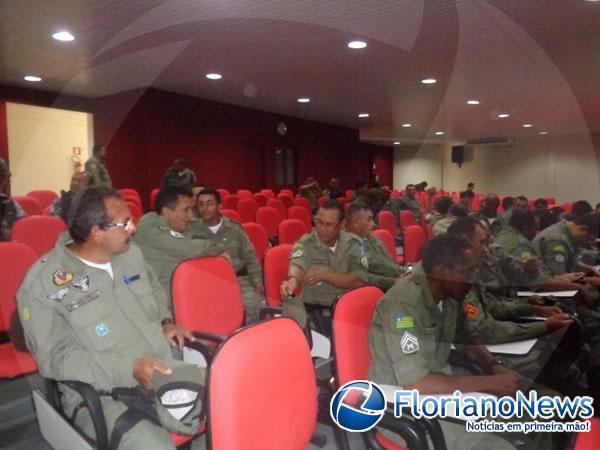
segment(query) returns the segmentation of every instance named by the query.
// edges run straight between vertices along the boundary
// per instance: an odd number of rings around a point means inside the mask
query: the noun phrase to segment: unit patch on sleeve
[[[465,313],[469,318],[474,320],[478,317],[479,313],[479,308],[471,304],[467,303],[464,304],[464,309]]]
[[[401,339],[401,345],[402,351],[406,354],[411,354],[417,352],[419,349],[419,343],[417,337],[412,334],[408,332],[405,332]]]
[[[398,315],[395,319],[395,328],[398,329],[405,329],[414,328],[414,320],[412,316],[404,315]]]
[[[73,274],[69,272],[64,269],[59,269],[54,272],[53,277],[53,283],[57,286],[62,286],[69,283],[73,280]]]
[[[304,254],[304,245],[301,243],[299,242],[295,244],[292,251],[292,257],[295,258],[299,258],[303,256]]]

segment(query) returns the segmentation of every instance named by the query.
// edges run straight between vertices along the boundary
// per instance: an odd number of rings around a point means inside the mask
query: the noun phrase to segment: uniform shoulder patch
[[[472,304],[468,303],[464,303],[464,309],[465,313],[469,318],[474,320],[478,317],[479,313],[480,312],[478,307]]]
[[[73,274],[64,269],[58,269],[53,273],[52,278],[53,283],[57,286],[61,286],[65,285],[69,283],[73,280]]]
[[[419,343],[417,337],[409,332],[405,332],[401,339],[401,348],[404,354],[411,354],[416,352],[420,349]]]
[[[398,315],[395,319],[395,328],[398,329],[405,329],[414,328],[414,319],[412,316],[406,315]]]
[[[520,258],[525,259],[530,257],[533,256],[530,251],[524,251],[520,253]]]
[[[564,253],[562,252],[566,252],[566,247],[562,244],[558,244],[553,247],[553,249],[554,251]]]
[[[558,254],[554,256],[554,261],[561,264],[565,262],[565,258],[562,254]]]
[[[369,266],[368,256],[364,255],[361,258],[361,264],[365,270],[368,270]]]
[[[24,321],[28,321],[31,320],[31,308],[29,307],[24,307],[22,311],[22,317]]]
[[[304,254],[304,244],[300,242],[296,242],[292,250],[292,257],[295,258],[299,258],[303,256]]]

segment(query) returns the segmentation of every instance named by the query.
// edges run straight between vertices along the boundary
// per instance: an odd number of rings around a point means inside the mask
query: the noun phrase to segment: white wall
[[[9,157],[12,176],[11,181],[11,190],[13,195],[24,195],[31,190],[40,189],[49,189],[58,193],[62,189],[68,189],[70,178],[74,171],[74,164],[71,160],[73,147],[81,147],[81,163],[85,162],[90,152],[93,139],[93,123],[92,114],[12,103],[7,103],[7,114]]]
[[[513,146],[485,146],[467,147],[465,151],[465,161],[460,169],[457,164],[451,162],[451,144],[425,146],[417,150],[413,147],[396,149],[394,155],[394,186],[401,187],[408,182],[428,181],[430,186],[439,186],[449,191],[457,191],[465,189],[467,183],[472,180],[476,185],[476,190],[480,192],[494,192],[505,195],[515,195],[522,194],[531,198],[553,196],[560,202],[585,198],[593,203],[600,201],[600,177],[598,157],[589,135],[579,135],[557,136],[546,135],[517,139]]]

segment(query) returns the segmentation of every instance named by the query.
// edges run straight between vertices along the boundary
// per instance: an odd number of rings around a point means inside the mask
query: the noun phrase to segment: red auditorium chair
[[[241,223],[241,219],[240,215],[237,210],[227,209],[222,209],[224,208],[220,209],[220,213],[224,216],[239,223]]]
[[[262,263],[266,253],[270,246],[269,237],[265,229],[258,223],[251,222],[242,224],[244,230],[248,236],[254,247],[258,258]]]
[[[281,216],[282,220],[287,218],[287,209],[283,202],[277,199],[270,199],[269,201],[268,199],[266,206],[276,208],[279,212]]]
[[[303,207],[310,213],[308,214],[312,214],[312,211],[310,203],[306,198],[298,196],[294,200],[294,205],[297,206]]]
[[[16,293],[25,275],[38,258],[34,250],[26,244],[14,242],[2,242],[0,246],[0,331],[6,332],[10,329],[12,317],[16,310]],[[18,351],[11,342],[0,343],[0,378],[10,378],[37,371],[37,367],[33,358],[29,353]]]
[[[401,229],[403,230],[407,227],[412,225],[416,225],[416,222],[415,217],[412,211],[408,210],[401,210],[399,216]]]
[[[354,193],[354,190],[350,189],[349,189],[345,191],[345,198],[349,203],[350,199]]]
[[[411,225],[404,229],[404,258],[406,264],[411,264],[420,261],[423,248],[427,240],[424,229],[418,225]]]
[[[255,193],[253,196],[253,198],[259,207],[266,206],[266,204],[269,199],[267,196],[261,193]]]
[[[139,205],[141,206],[142,204],[141,196],[137,190],[129,188],[122,188],[124,189],[119,189],[119,193],[125,198],[126,197],[134,197],[136,198]]]
[[[317,207],[319,208],[325,203],[331,199],[327,196],[320,196],[317,200]]]
[[[293,191],[289,189],[281,189],[278,195],[285,194],[285,195],[289,195],[290,197],[294,198],[294,194],[295,195]]]
[[[150,207],[151,211],[155,211],[156,201],[157,196],[160,191],[160,189],[158,188],[153,188],[150,194]]]
[[[220,195],[222,200],[227,196],[231,194],[230,193],[227,189],[222,188],[218,188],[217,191]]]
[[[40,202],[42,209],[43,209],[52,204],[52,203],[58,196],[54,191],[48,190],[34,190],[27,193],[28,197],[36,198]]]
[[[42,215],[43,209],[40,203],[36,198],[25,196],[12,196],[11,198],[19,204],[24,211],[28,216],[33,215]]]
[[[368,371],[371,360],[371,356],[368,343],[369,337],[369,329],[374,312],[378,302],[384,293],[377,288],[370,286],[353,290],[340,297],[335,306],[333,318],[334,351],[336,356],[335,361],[337,369],[337,383],[341,386],[355,380],[369,380]],[[417,430],[422,428],[415,424],[412,419],[386,418],[377,426],[385,428],[393,427],[395,422],[401,420],[405,421],[400,434],[408,444],[408,448],[427,448],[427,445],[417,439],[423,434]],[[362,435],[369,449],[378,449],[400,450],[404,448],[395,444],[373,428]],[[434,448],[445,448],[444,444],[436,446],[435,444],[443,440],[441,429],[437,428],[432,436]],[[347,441],[343,447],[349,448]]]
[[[273,199],[275,198],[275,194],[273,190],[271,189],[261,189],[260,194],[263,195],[269,199]]]
[[[122,195],[122,198],[125,203],[135,204],[140,211],[143,211],[143,207],[136,196],[132,194],[126,194]]]
[[[294,200],[292,196],[291,195],[283,194],[278,194],[277,199],[281,201],[284,205],[287,211],[290,207],[294,207]]]
[[[556,200],[555,197],[546,197],[546,202],[547,200],[548,205],[555,204],[556,204]]]
[[[240,200],[243,199],[250,199],[253,197],[253,193],[249,190],[245,189],[239,189],[237,192],[238,197],[239,195]]]
[[[137,203],[127,200],[126,199],[125,203],[129,209],[129,210],[133,221],[136,226],[143,214],[141,207]]]
[[[317,417],[317,391],[313,365],[307,341],[302,331],[290,318],[278,318],[243,328],[231,337],[220,347],[211,364],[208,380],[208,420],[207,427],[211,450],[261,450],[276,449],[299,450],[307,448],[315,429]],[[275,422],[271,423],[267,418],[273,418]]]
[[[348,203],[344,197],[338,197],[337,199],[338,203],[341,207],[345,208],[347,203]]]
[[[264,275],[265,293],[267,305],[271,307],[280,307],[282,303],[280,292],[280,287],[282,282],[287,279],[289,266],[290,255],[293,246],[289,244],[283,244],[269,249],[266,253],[264,260],[264,265],[263,269]]]
[[[404,264],[404,257],[397,254],[396,246],[394,239],[389,230],[380,228],[373,231],[373,235],[381,240],[388,251],[393,260],[400,264]]]
[[[232,209],[237,211],[237,207],[241,198],[237,195],[233,194],[230,194],[222,198],[221,205],[222,208],[227,209]]]
[[[304,223],[305,227],[306,234],[312,230],[311,216],[304,207],[292,206],[287,211],[288,219],[295,219],[300,220]]]
[[[383,210],[378,213],[378,224],[379,228],[383,229],[388,230],[395,240],[398,233],[396,223],[396,219],[394,215],[391,211]]]
[[[16,242],[20,242],[29,246],[35,251],[38,257],[40,257],[49,252],[54,246],[59,235],[68,230],[67,226],[60,218],[51,216],[45,216],[31,216],[23,218],[15,222],[11,232],[11,239]]]
[[[270,238],[274,236],[278,236],[278,227],[282,220],[282,218],[279,210],[273,207],[268,206],[266,207],[258,208],[256,215],[256,222],[262,226],[265,230]]]
[[[50,216],[51,215],[52,207],[54,205],[48,205],[47,207],[43,209],[42,214],[42,215],[46,216]]]
[[[240,219],[242,223],[254,222],[255,220],[256,212],[259,206],[255,200],[251,198],[247,199],[242,198],[239,202],[237,208],[237,212],[239,213]]]
[[[279,226],[279,244],[293,244],[301,237],[306,233],[306,228],[305,224],[301,221],[296,219],[286,219],[281,222]]]

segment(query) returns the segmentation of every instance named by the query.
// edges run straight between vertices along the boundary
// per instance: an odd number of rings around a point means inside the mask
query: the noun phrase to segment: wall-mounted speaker
[[[452,149],[452,154],[451,158],[453,163],[457,163],[459,166],[463,163],[464,159],[464,151],[465,147],[463,146],[453,146]]]

